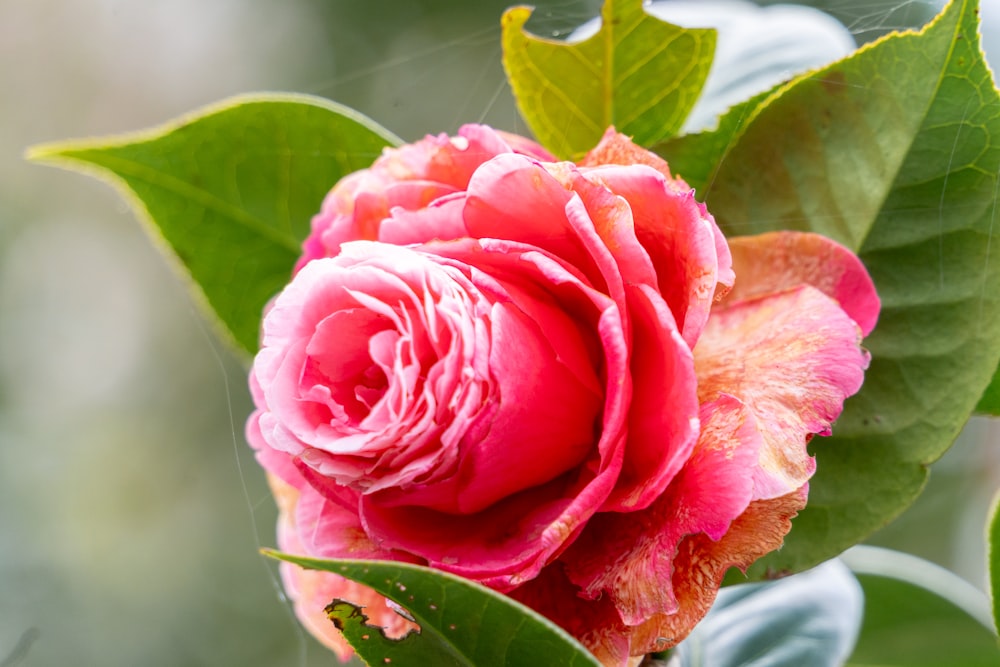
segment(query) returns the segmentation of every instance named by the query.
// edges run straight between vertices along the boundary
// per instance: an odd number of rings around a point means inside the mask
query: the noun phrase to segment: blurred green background
[[[257,555],[257,547],[273,545],[274,508],[263,479],[243,440],[242,424],[250,409],[243,368],[214,337],[175,274],[116,193],[90,179],[24,163],[22,153],[30,143],[142,129],[230,95],[259,89],[316,93],[354,107],[409,140],[477,121],[524,133],[499,67],[499,15],[508,2],[449,0],[98,0],[0,0],[0,666],[335,665],[336,660],[298,629],[282,598],[272,565]],[[908,513],[873,538],[874,543],[901,548],[939,563],[983,586],[983,524],[990,495],[1000,484],[999,430],[990,422],[975,419],[949,454],[936,466],[928,491]],[[938,0],[829,0],[812,3],[830,9],[864,42],[891,28],[919,25],[937,10]],[[540,35],[561,36],[597,13],[599,0],[541,1],[529,27]],[[1000,5],[986,0],[987,45],[1000,61]]]

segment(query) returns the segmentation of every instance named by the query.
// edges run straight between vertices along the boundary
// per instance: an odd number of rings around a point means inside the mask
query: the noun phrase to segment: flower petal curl
[[[804,284],[813,286],[836,301],[840,306],[858,325],[865,337],[871,332],[877,321],[880,305],[873,281],[858,257],[844,246],[822,235],[807,232],[779,231],[753,236],[736,237],[729,240],[735,271],[740,278],[721,305],[723,307],[741,300],[783,290]]]
[[[741,399],[754,414],[765,443],[754,475],[756,500],[782,496],[802,487],[814,471],[815,463],[804,447],[813,434],[829,435],[833,421],[841,414],[844,400],[860,388],[870,357],[860,345],[861,334],[857,325],[833,300],[811,286],[799,287],[737,302],[727,308],[714,311],[694,351],[699,383],[698,393],[703,404],[725,393]]]

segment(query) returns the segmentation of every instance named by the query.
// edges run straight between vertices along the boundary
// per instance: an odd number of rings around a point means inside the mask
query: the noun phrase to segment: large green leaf
[[[678,163],[696,163],[699,144],[712,166],[694,174],[709,208],[728,235],[751,234],[776,229],[800,229],[821,232],[857,250],[873,276],[884,306],[878,326],[865,343],[873,357],[861,394],[849,400],[832,438],[817,438],[811,445],[819,460],[807,507],[796,520],[784,547],[755,566],[754,572],[800,570],[836,554],[891,520],[914,500],[926,481],[927,467],[951,445],[988,384],[1000,358],[1000,266],[992,251],[1000,160],[1000,99],[979,47],[977,0],[955,0],[921,32],[892,35],[833,65],[800,78],[751,105],[739,108],[721,122],[722,142],[707,134],[680,144]],[[671,161],[673,145],[669,142],[657,149]]]
[[[88,173],[118,186],[156,236],[161,236],[186,269],[225,328],[245,352],[255,352],[263,305],[287,282],[312,218],[325,194],[341,176],[369,165],[385,146],[400,142],[392,134],[351,110],[319,98],[298,95],[276,94],[235,97],[147,132],[102,139],[56,143],[32,148],[28,158]]]
[[[593,147],[611,124],[640,144],[649,145],[676,134],[694,105],[709,72],[715,48],[715,30],[678,28],[644,13],[641,0],[606,0],[602,10],[602,24],[598,33],[583,41],[570,43],[539,38],[523,31],[532,11],[527,7],[513,7],[503,15],[503,62],[522,115],[540,142],[560,157],[578,157]]]
[[[865,604],[864,620],[855,650],[847,667],[937,667],[943,665],[960,665],[964,667],[987,667],[1000,664],[1000,649],[991,626],[986,596],[972,585],[941,567],[907,554],[873,547],[857,547],[844,554],[844,560],[854,572],[864,590]]]
[[[366,585],[402,606],[421,628],[420,638],[410,637],[402,641],[388,640],[374,632],[365,630],[357,616],[351,619],[352,605],[333,604],[327,609],[357,652],[370,664],[435,665],[475,667],[533,667],[537,665],[564,665],[568,667],[601,667],[596,659],[563,630],[532,610],[486,587],[450,574],[410,564],[382,561],[322,560],[300,557],[264,549],[265,554],[311,569],[328,571]],[[411,659],[405,662],[395,659],[401,656]]]
[[[762,92],[732,107],[719,118],[718,126],[713,130],[679,136],[660,144],[655,145],[651,148],[668,159],[671,169],[677,175],[683,177],[686,182],[699,193],[709,192],[721,167],[726,161],[727,153],[737,144],[737,139],[755,116],[756,112],[766,104],[780,86],[774,89]]]

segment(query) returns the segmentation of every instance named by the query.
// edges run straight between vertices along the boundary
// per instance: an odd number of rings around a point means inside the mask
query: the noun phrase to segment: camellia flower
[[[378,558],[425,564],[484,583],[533,607],[572,633],[608,666],[679,643],[708,610],[727,568],[744,567],[780,546],[794,515],[804,506],[814,463],[805,446],[813,434],[828,434],[847,397],[859,390],[869,358],[859,341],[875,324],[879,306],[870,277],[854,254],[820,235],[787,232],[727,240],[687,185],[671,175],[665,162],[611,129],[581,163],[558,162],[530,140],[468,125],[455,137],[438,136],[386,152],[371,168],[344,178],[326,198],[291,282],[269,307],[250,382],[257,409],[247,424],[248,438],[272,480],[281,510],[278,544],[287,551],[320,558]],[[283,577],[301,619],[344,659],[351,650],[322,611],[334,596],[365,605],[368,616],[397,636],[413,626],[375,593],[342,578],[282,564]]]

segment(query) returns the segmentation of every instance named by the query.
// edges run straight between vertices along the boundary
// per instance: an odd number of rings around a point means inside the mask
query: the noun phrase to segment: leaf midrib
[[[135,193],[130,180],[139,181],[179,197],[196,202],[207,210],[215,212],[266,239],[277,244],[294,253],[298,253],[300,249],[297,241],[281,233],[262,220],[251,215],[241,208],[222,199],[205,190],[135,160],[103,153],[95,159],[83,156],[87,153],[67,152],[52,157],[55,161],[62,160],[100,167],[111,178],[120,180]],[[149,206],[145,199],[140,197],[143,207],[148,210]]]

